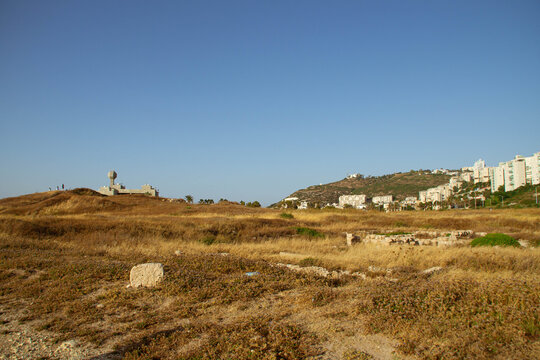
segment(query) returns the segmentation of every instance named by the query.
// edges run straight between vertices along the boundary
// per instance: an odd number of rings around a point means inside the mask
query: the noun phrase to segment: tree
[[[251,207],[261,207],[261,204],[257,201],[253,201],[255,202],[248,202],[246,205],[246,206]]]
[[[193,196],[191,195],[186,195],[185,198],[188,203],[192,204],[193,202]]]

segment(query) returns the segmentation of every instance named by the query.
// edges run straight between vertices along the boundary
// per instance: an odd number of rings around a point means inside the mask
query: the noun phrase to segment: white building
[[[458,189],[462,186],[463,182],[463,181],[459,180],[461,179],[457,177],[452,177],[449,181],[449,186],[452,191],[457,187]]]
[[[361,208],[365,208],[367,199],[366,195],[360,194],[362,195],[343,195],[339,197],[339,205],[340,207],[344,207],[345,205],[349,205],[359,209]]]
[[[110,180],[110,186],[103,186],[97,191],[104,195],[111,196],[123,194],[143,194],[157,197],[159,194],[157,190],[150,185],[146,184],[141,187],[141,189],[126,189],[124,185],[120,184],[115,184],[114,180],[116,179],[117,173],[113,170],[108,172],[108,177]]]
[[[391,195],[385,195],[381,196],[375,196],[372,198],[372,202],[377,205],[384,204],[388,204],[393,202],[393,196]]]
[[[506,192],[514,190],[522,186],[526,185],[526,173],[525,158],[517,154],[513,160],[509,161],[504,164],[504,170],[505,190]]]
[[[413,197],[407,197],[403,200],[400,203],[402,208],[406,208],[409,206],[415,206],[418,200],[417,197],[411,196]]]
[[[499,166],[490,170],[491,191],[493,192],[497,191],[500,186],[504,185],[505,191],[511,191],[527,184],[536,185],[540,184],[540,152],[538,152],[529,157],[524,157],[520,155],[516,155],[514,159],[506,162],[499,163]]]
[[[475,169],[473,172],[474,179],[474,183],[482,183],[489,182],[490,180],[490,169],[491,168],[486,167],[479,169]]]
[[[308,202],[306,201],[301,201],[300,204],[299,204],[297,209],[302,210],[308,209]]]
[[[473,173],[471,172],[464,172],[460,174],[460,179],[463,181],[467,182],[471,182],[473,179]]]
[[[536,185],[540,184],[540,151],[530,156],[525,158],[526,172],[526,179],[528,184]]]
[[[500,186],[504,186],[504,167],[500,164],[498,167],[490,168],[490,176],[491,188],[491,192],[496,192],[499,188]]]

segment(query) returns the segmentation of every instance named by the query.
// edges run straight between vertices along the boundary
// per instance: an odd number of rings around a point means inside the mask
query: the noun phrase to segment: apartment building
[[[367,199],[366,195],[360,194],[362,195],[343,195],[339,197],[339,205],[340,207],[344,207],[345,205],[349,205],[354,207],[357,208],[365,208]]]
[[[393,196],[391,195],[385,195],[381,196],[375,196],[372,198],[372,202],[377,205],[384,204],[389,204],[393,202]]]
[[[540,152],[538,152],[529,157],[525,157],[526,175],[526,180],[528,184],[536,185],[540,183]]]
[[[506,162],[501,162],[498,167],[490,169],[491,192],[494,192],[498,190],[500,186],[504,186],[504,191],[511,191],[527,184],[536,185],[540,184],[540,152],[538,152],[529,157],[524,157],[520,155],[516,155],[514,159]]]

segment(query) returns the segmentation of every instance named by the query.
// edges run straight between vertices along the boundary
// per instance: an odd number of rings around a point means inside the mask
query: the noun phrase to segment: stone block
[[[143,264],[140,264],[133,267],[130,272],[130,282],[131,286],[135,288],[143,286],[144,287],[152,287],[161,282],[164,276],[164,269],[162,263],[147,263]]]

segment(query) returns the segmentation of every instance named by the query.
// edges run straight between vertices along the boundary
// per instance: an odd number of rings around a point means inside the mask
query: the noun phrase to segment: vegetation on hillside
[[[393,195],[395,199],[402,200],[406,197],[411,196],[418,196],[418,192],[433,187],[443,184],[448,183],[450,176],[443,174],[433,174],[429,171],[416,171],[412,170],[406,173],[398,173],[380,176],[361,176],[354,178],[348,178],[335,182],[327,184],[310,186],[309,188],[299,190],[288,196],[291,197],[297,197],[301,200],[306,200],[313,204],[318,204],[323,205],[329,203],[337,203],[340,195],[353,194],[364,194],[370,197],[381,195]]]

